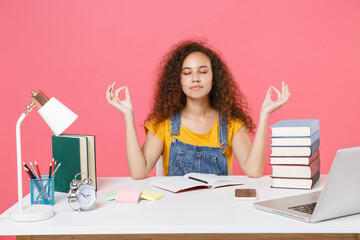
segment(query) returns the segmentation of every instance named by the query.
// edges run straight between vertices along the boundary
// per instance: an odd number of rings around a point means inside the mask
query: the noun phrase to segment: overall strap
[[[180,131],[181,119],[181,111],[178,111],[176,112],[172,115],[170,119],[171,127],[171,136],[175,135],[179,135]]]
[[[228,121],[227,116],[225,113],[222,118],[220,112],[219,114],[219,142],[221,146],[222,147],[227,148],[229,144],[228,143]]]

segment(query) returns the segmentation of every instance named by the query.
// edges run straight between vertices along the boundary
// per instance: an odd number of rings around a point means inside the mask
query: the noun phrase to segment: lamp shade
[[[38,112],[53,132],[56,136],[60,134],[64,131],[76,120],[78,116],[64,105],[56,99],[53,96],[49,101],[38,110]]]

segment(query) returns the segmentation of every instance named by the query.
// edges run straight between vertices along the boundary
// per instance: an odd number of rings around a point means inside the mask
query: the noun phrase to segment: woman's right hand
[[[121,87],[116,90],[114,94],[113,90],[114,92],[115,81],[113,84],[109,86],[106,92],[106,98],[108,102],[109,103],[119,110],[124,116],[125,117],[134,115],[133,114],[133,108],[129,91],[127,87],[128,86]],[[120,100],[119,97],[119,93],[125,89],[125,100]]]

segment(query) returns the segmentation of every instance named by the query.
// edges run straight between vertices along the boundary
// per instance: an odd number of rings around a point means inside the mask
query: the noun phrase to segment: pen
[[[40,179],[41,179],[41,175],[40,170],[38,166],[36,159],[35,161],[35,165],[39,178]]]
[[[196,181],[202,182],[206,184],[208,184],[208,182],[203,180],[199,179],[189,176],[188,178]]]
[[[51,176],[51,177],[55,176],[55,174],[61,165],[61,161],[56,167]]]

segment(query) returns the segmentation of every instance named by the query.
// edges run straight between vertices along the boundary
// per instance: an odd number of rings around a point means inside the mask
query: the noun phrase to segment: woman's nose
[[[192,82],[200,82],[200,79],[199,74],[195,73],[192,75]]]

